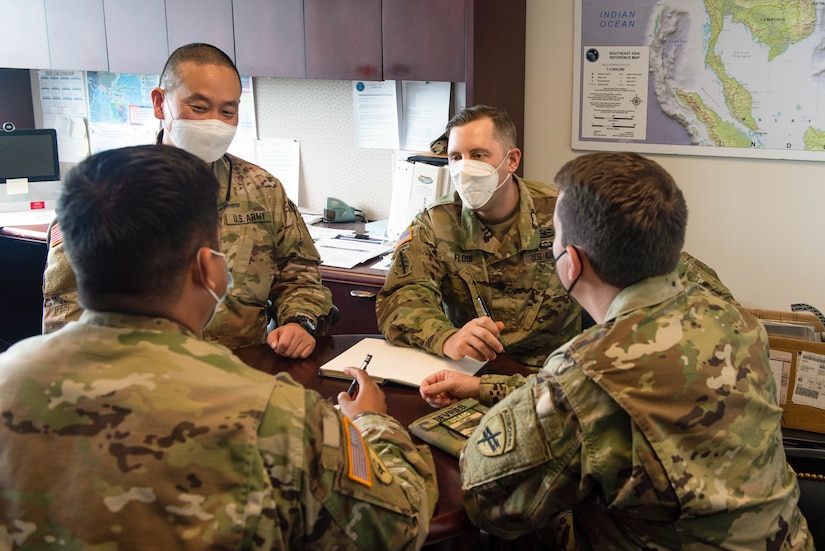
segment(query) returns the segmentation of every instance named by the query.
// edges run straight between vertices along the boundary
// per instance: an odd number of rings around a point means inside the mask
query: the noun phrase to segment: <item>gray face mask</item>
[[[477,210],[483,208],[492,198],[496,191],[508,181],[510,174],[505,177],[503,181],[499,182],[498,170],[508,158],[507,154],[498,166],[494,167],[484,162],[470,159],[462,159],[450,165],[450,173],[452,182],[466,208]]]
[[[212,289],[205,285],[204,286],[209,294],[212,296],[216,303],[212,313],[203,326],[204,330],[211,323],[229,291],[234,285],[234,279],[229,269],[225,254],[210,248],[210,252],[214,255],[223,257],[225,263],[227,274],[227,286],[226,291],[220,298]],[[203,273],[199,255],[197,255],[196,260],[202,280],[205,279]]]

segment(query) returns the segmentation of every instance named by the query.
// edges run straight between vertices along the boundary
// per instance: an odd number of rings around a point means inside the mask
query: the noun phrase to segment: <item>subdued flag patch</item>
[[[55,223],[52,227],[50,231],[50,236],[49,247],[52,248],[56,246],[61,243],[63,239],[62,232],[59,227],[59,223]]]
[[[348,477],[352,480],[371,487],[372,481],[370,465],[370,461],[365,443],[359,429],[351,422],[349,418],[344,417],[344,425],[347,438],[347,453],[349,462]]]
[[[400,235],[396,243],[395,249],[397,249],[405,243],[412,239],[411,231],[411,227],[409,225],[406,230]]]

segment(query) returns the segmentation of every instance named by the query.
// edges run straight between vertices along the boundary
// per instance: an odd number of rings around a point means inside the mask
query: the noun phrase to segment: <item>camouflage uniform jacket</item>
[[[414,446],[408,433],[392,417],[367,412],[350,421],[314,391],[306,390],[287,375],[272,376],[249,368],[222,346],[202,341],[184,327],[166,319],[86,311],[79,320],[54,333],[21,341],[0,356],[0,489],[0,548],[43,549],[58,546],[68,549],[415,549],[423,543],[438,496],[430,448]]]
[[[776,403],[776,388],[767,358],[767,334],[757,319],[693,284],[683,287],[676,272],[625,288],[611,304],[604,324],[592,327],[556,351],[542,370],[492,408],[463,448],[461,466],[466,508],[475,524],[505,538],[541,528],[567,507],[572,509],[576,525],[575,542],[583,549],[814,549],[804,518],[796,506],[800,492],[793,472],[786,462],[780,431],[781,410]]]
[[[414,346],[442,356],[443,342],[470,320],[484,315],[476,297],[482,296],[496,320],[505,323],[501,338],[508,357],[523,364],[540,367],[548,353],[581,331],[580,307],[569,299],[556,274],[552,246],[555,234],[552,219],[558,193],[552,186],[515,177],[520,196],[517,219],[500,243],[472,211],[463,208],[457,193],[442,197],[417,216],[409,230],[398,242],[384,286],[377,296],[376,309],[379,327],[387,340],[399,345]]]
[[[280,182],[265,170],[240,158],[227,154],[212,165],[221,186],[219,208],[221,219],[221,243],[234,279],[234,285],[204,334],[205,339],[216,341],[232,349],[265,342],[268,319],[266,309],[268,300],[272,301],[277,319],[282,320],[294,315],[305,315],[318,320],[332,309],[331,292],[321,284],[319,268],[320,258],[301,216],[294,204],[288,199]],[[60,240],[54,238],[52,224],[48,238],[50,245],[43,286],[44,298],[43,331],[48,333],[79,317],[81,310],[77,302],[77,288],[76,281]],[[318,323],[319,328],[323,333],[324,323]]]

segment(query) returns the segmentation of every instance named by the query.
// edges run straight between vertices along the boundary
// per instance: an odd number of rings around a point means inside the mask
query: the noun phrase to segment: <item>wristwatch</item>
[[[296,316],[291,316],[283,320],[282,325],[289,323],[297,323],[314,338],[316,335],[316,322],[311,318],[307,316],[303,315],[294,315]]]

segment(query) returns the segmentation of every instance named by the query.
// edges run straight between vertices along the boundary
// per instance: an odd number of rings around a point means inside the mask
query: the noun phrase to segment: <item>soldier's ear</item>
[[[568,265],[568,274],[569,281],[576,281],[581,275],[583,268],[583,262],[582,255],[587,255],[576,247],[572,245],[568,245],[566,249],[570,258]]]

